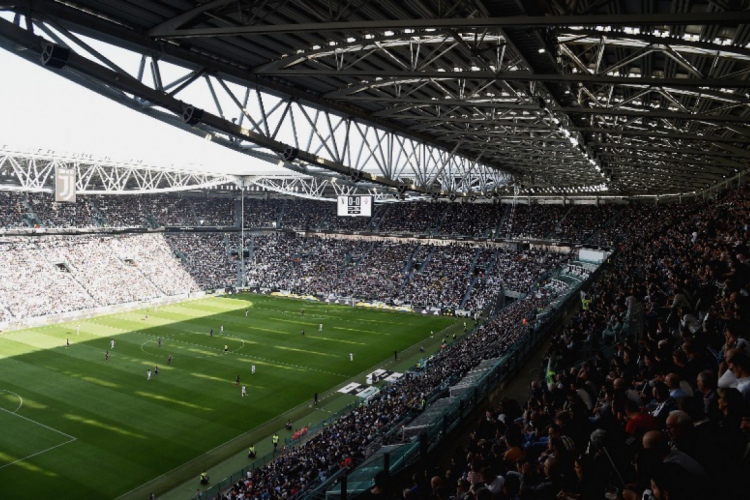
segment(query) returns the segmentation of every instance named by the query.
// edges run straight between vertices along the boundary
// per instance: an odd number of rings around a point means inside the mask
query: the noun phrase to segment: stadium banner
[[[361,216],[372,217],[372,196],[338,196],[337,213],[338,216],[345,216],[354,217]]]
[[[61,202],[76,203],[76,172],[75,168],[65,168],[58,165],[55,169],[55,202]]]

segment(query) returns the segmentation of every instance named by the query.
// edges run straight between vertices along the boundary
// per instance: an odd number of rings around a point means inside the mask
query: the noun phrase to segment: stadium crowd
[[[11,228],[26,227],[24,220],[24,216],[26,212],[24,204],[23,194],[12,192],[0,191],[0,228]]]
[[[597,229],[601,227],[608,221],[617,214],[617,212],[624,207],[608,204],[599,206],[595,205],[573,205],[559,225],[553,233],[554,238],[562,241],[585,242],[592,234]]]
[[[569,207],[560,205],[531,205],[517,204],[511,206],[503,219],[498,236],[501,238],[532,238],[543,239],[548,237],[564,216]]]
[[[191,199],[194,209],[195,216],[199,225],[206,226],[231,226],[235,225],[235,200],[230,197],[206,197],[205,199],[195,198]]]
[[[233,243],[229,237],[221,233],[183,233],[181,234],[170,234],[165,238],[175,254],[180,257],[186,270],[202,290],[222,288],[236,284],[237,278],[236,251],[232,257],[232,249],[238,249],[238,238]]]
[[[282,220],[282,227],[301,230],[312,229],[316,228],[318,223],[325,214],[330,214],[334,208],[334,204],[319,201],[303,199],[298,199],[287,204],[283,213]]]
[[[95,226],[97,225],[87,198],[82,197],[80,202],[76,203],[67,203],[55,202],[53,195],[46,193],[38,193],[29,198],[32,209],[40,219],[42,227],[63,227],[67,228],[76,227],[82,228]]]
[[[262,227],[267,228],[276,227],[282,216],[286,200],[273,198],[265,199],[246,197],[244,204],[245,227],[251,228],[256,227]]]
[[[308,240],[291,236],[285,233],[274,233],[267,235],[260,235],[250,238],[251,242],[245,243],[248,248],[252,245],[253,255],[246,265],[247,269],[247,281],[250,286],[263,286],[263,287],[284,289],[292,283],[292,279],[303,258],[307,255],[306,244]]]
[[[280,456],[268,464],[249,472],[246,477],[235,483],[229,492],[222,495],[224,499],[261,499],[274,500],[288,498],[321,482],[340,468],[355,464],[363,459],[366,447],[421,411],[423,401],[457,381],[483,360],[497,358],[506,352],[510,346],[534,327],[536,311],[547,304],[552,297],[546,293],[540,293],[539,298],[533,297],[519,301],[505,309],[494,319],[481,327],[472,335],[448,345],[429,360],[424,371],[417,374],[408,374],[386,388],[364,405],[341,417],[299,447],[281,451]],[[382,498],[396,498],[391,495]]]
[[[652,219],[635,221],[624,232],[623,245],[595,286],[583,296],[583,309],[556,338],[543,365],[548,377],[545,383],[532,382],[531,396],[524,404],[508,398],[490,407],[469,435],[467,446],[458,449],[449,466],[416,475],[414,483],[404,491],[403,498],[516,499],[555,499],[691,500],[744,498],[750,477],[750,343],[744,338],[749,334],[750,250],[750,192],[745,188],[712,203],[660,206]],[[612,314],[623,326],[616,336],[602,338]],[[596,356],[581,361],[582,344],[595,343]],[[617,341],[610,359],[597,349]],[[640,304],[647,312],[641,317],[634,314]]]
[[[504,207],[497,205],[486,203],[482,204],[466,203],[452,203],[447,205],[447,211],[444,220],[440,227],[440,233],[458,236],[479,237],[485,238],[491,236],[494,232],[499,221],[499,217],[503,214]]]
[[[390,302],[397,297],[406,276],[404,270],[417,245],[412,243],[382,242],[372,251],[368,253],[365,259],[355,267],[348,270],[339,290],[344,296],[350,296],[368,298],[385,302]]]
[[[490,272],[479,275],[478,279],[464,308],[468,310],[482,310],[486,304],[502,290],[509,290],[524,294],[528,293],[535,284],[545,275],[562,266],[569,256],[560,253],[541,250],[532,250],[510,251],[502,249],[498,249],[494,257],[494,261]]]
[[[434,203],[406,203],[395,206],[390,206],[385,218],[379,227],[379,231],[384,232],[399,232],[419,234],[426,233],[430,230],[438,225],[440,219],[446,208],[445,204],[432,202]]]
[[[471,270],[475,258],[486,260],[491,253],[490,249],[455,244],[442,247],[436,247],[423,271],[413,270],[403,289],[402,298],[406,303],[424,306],[434,306],[443,308],[458,309],[472,281]]]
[[[593,234],[602,241],[610,241],[618,232],[617,224],[598,232],[620,209],[613,206],[509,205],[437,202],[376,205],[373,209],[373,217],[337,217],[335,203],[301,199],[245,197],[245,227],[250,228],[282,228],[303,230],[324,229],[338,231],[369,231],[393,233],[437,234],[481,238],[487,237],[506,238],[532,237],[537,238],[554,237],[580,244]],[[231,196],[199,196],[164,194],[143,194],[122,196],[100,195],[79,195],[76,203],[55,203],[49,193],[0,193],[0,227],[11,228],[32,226],[70,228],[97,227],[220,226],[235,226],[240,222],[235,210],[238,200]],[[630,206],[625,210],[639,216],[641,208],[633,210]]]

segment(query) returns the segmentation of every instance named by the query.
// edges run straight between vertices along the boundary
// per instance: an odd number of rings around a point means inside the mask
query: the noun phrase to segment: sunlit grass
[[[324,394],[382,361],[391,359],[393,350],[415,345],[454,322],[454,319],[358,309],[252,295],[209,298],[169,305],[4,333],[0,338],[0,451],[0,498],[33,498],[54,495],[56,499],[114,498],[193,459],[283,413],[310,400],[315,392]],[[250,397],[242,398],[234,382],[238,374]],[[159,375],[147,382],[146,371],[159,365]],[[20,405],[13,393],[24,399],[17,416],[11,413]],[[220,325],[225,325],[226,335],[220,335]]]

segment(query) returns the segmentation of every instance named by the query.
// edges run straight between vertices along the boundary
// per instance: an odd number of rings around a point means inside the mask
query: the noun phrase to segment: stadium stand
[[[250,228],[257,227],[262,227],[267,228],[276,227],[280,219],[285,200],[281,199],[262,199],[245,197],[245,226]]]
[[[41,227],[56,227],[69,228],[78,227],[82,228],[95,226],[97,225],[95,220],[87,197],[80,197],[76,203],[55,203],[53,195],[46,193],[37,193],[29,198],[32,209],[38,217],[41,222]]]
[[[604,205],[600,206],[590,205],[573,205],[557,228],[552,233],[554,238],[562,241],[579,242],[584,242],[598,229],[618,213],[621,207],[614,205]]]
[[[615,256],[610,269],[587,294],[591,301],[555,340],[548,355],[553,359],[546,384],[534,382],[530,399],[523,404],[507,398],[489,408],[450,467],[431,472],[440,485],[437,492],[420,482],[414,499],[465,492],[464,498],[478,498],[488,489],[487,497],[516,498],[674,498],[697,499],[739,498],[747,487],[747,421],[750,411],[746,380],[748,374],[747,343],[736,334],[747,330],[750,269],[747,264],[750,193],[747,189],[733,193],[716,203],[663,206],[652,210],[657,217],[639,220],[622,232],[632,243]],[[600,339],[611,313],[626,326],[612,354],[601,351],[581,363],[582,344]],[[637,304],[645,305],[646,315],[636,317]],[[640,237],[648,233],[655,239],[651,245]],[[638,337],[639,325],[645,329]]]
[[[489,252],[468,246],[458,245],[451,245],[444,247],[436,247],[429,258],[425,267],[421,270],[412,271],[403,290],[403,300],[408,303],[424,306],[434,306],[451,309],[458,309],[472,279],[470,273],[471,267],[477,252]]]
[[[494,231],[498,223],[499,216],[502,214],[503,207],[491,204],[453,203],[448,206],[446,214],[439,231],[440,233],[458,236],[479,237],[489,237]]]
[[[301,230],[316,228],[321,219],[333,210],[333,204],[313,200],[299,199],[297,200],[289,200],[285,207],[282,218],[282,227]]]
[[[235,201],[233,198],[217,197],[208,197],[206,198],[191,198],[197,223],[202,226],[231,226],[235,225]]]
[[[546,239],[563,218],[569,207],[558,205],[528,205],[518,204],[512,207],[503,221],[498,236],[502,238],[523,238]]]
[[[747,434],[750,415],[750,345],[746,339],[750,317],[750,189],[732,190],[717,200],[677,204],[601,207],[519,206],[504,216],[501,232],[514,236],[550,235],[617,248],[606,267],[582,297],[582,307],[553,339],[543,365],[548,379],[534,383],[526,403],[506,399],[490,408],[470,436],[468,445],[450,467],[433,471],[439,485],[433,490],[419,477],[410,498],[471,498],[489,495],[498,498],[601,498],[617,489],[621,498],[641,498],[655,487],[674,492],[675,498],[740,498],[747,485]],[[310,488],[341,468],[364,460],[366,448],[422,409],[423,401],[485,360],[499,358],[541,321],[543,309],[567,291],[565,281],[547,278],[556,267],[587,276],[586,268],[570,263],[566,255],[538,250],[512,250],[457,244],[442,246],[269,234],[246,235],[248,282],[303,293],[353,295],[376,300],[399,299],[416,304],[480,310],[500,289],[516,291],[521,297],[465,339],[448,346],[434,357],[421,375],[405,377],[356,410],[233,486],[235,496],[285,498]],[[238,235],[228,233],[43,236],[32,239],[4,236],[0,242],[0,321],[53,314],[225,286],[236,282]],[[162,206],[164,196],[86,197],[72,208],[55,208],[40,195],[2,194],[0,220],[5,227],[24,227],[35,220],[53,227],[83,227],[94,221],[122,225],[185,224],[202,216],[211,221],[233,221],[233,203],[172,198]],[[460,224],[465,209],[433,203],[388,213],[380,229],[401,220],[400,228],[437,228],[479,235],[477,227]],[[308,226],[311,202],[298,206],[290,201],[254,200],[248,226],[259,227],[283,219],[284,224]],[[479,226],[492,226],[500,216],[500,211]]]
[[[439,224],[439,220],[446,208],[446,203],[405,203],[394,209],[389,210],[386,218],[380,226],[379,230],[382,232],[399,232],[419,234],[425,233]]]
[[[187,271],[197,283],[200,289],[216,289],[235,284],[237,275],[236,262],[236,255],[232,257],[231,248],[237,248],[237,243],[231,244],[228,237],[220,233],[185,233],[167,235],[167,241],[175,254],[180,258]]]
[[[0,191],[0,220],[0,227],[7,229],[10,228],[20,228],[29,226],[25,220],[25,216],[26,212],[24,195],[13,192]]]

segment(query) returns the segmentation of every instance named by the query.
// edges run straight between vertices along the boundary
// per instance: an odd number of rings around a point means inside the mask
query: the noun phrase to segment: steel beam
[[[333,32],[350,33],[354,31],[373,32],[379,33],[385,30],[457,29],[462,30],[476,30],[506,28],[541,28],[565,26],[632,26],[673,25],[742,24],[750,22],[750,12],[746,11],[726,12],[660,13],[612,15],[526,16],[427,19],[389,20],[307,23],[276,25],[239,26],[215,28],[200,28],[177,30],[166,27],[150,30],[149,36],[166,39],[183,38],[238,36],[257,36],[264,35]]]

